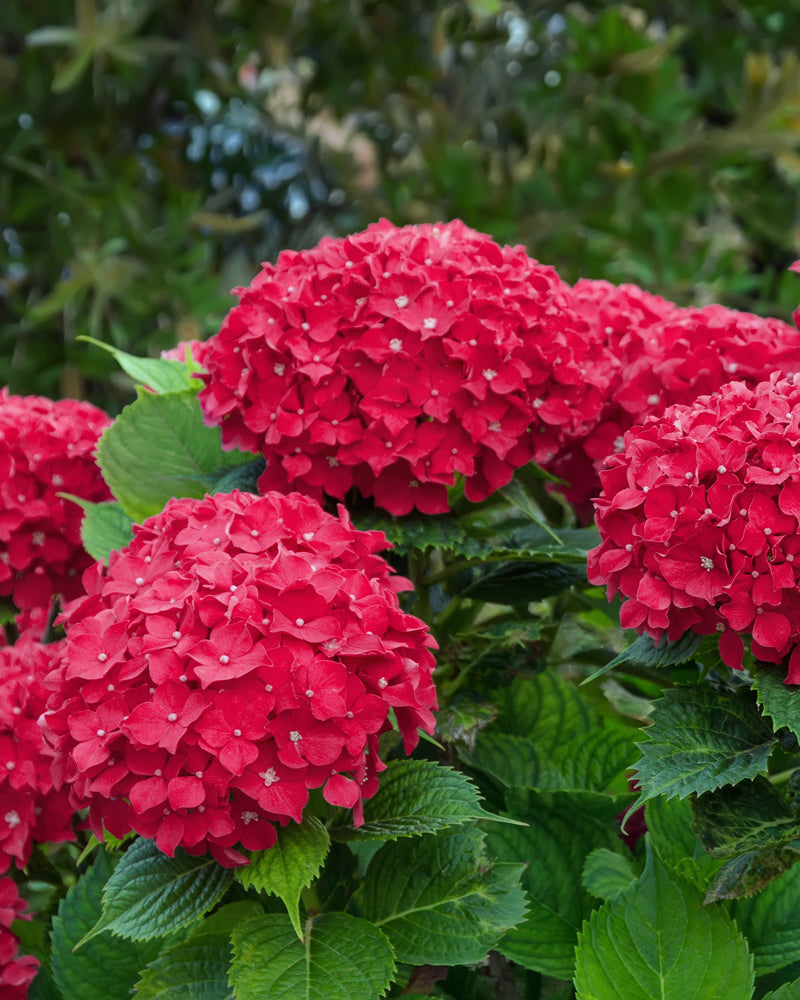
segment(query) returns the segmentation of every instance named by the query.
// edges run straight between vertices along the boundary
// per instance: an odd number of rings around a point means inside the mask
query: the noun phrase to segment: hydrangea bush
[[[787,1000],[800,995],[800,711],[800,604],[795,566],[800,550],[800,388],[796,328],[716,306],[680,307],[639,288],[586,279],[568,287],[552,269],[457,222],[398,228],[383,220],[362,233],[282,256],[254,279],[215,336],[148,360],[112,351],[137,386],[135,399],[112,421],[87,404],[0,396],[6,474],[0,546],[7,567],[0,665],[0,989],[1,1000],[267,1000],[376,1000],[381,997],[532,1000]]]

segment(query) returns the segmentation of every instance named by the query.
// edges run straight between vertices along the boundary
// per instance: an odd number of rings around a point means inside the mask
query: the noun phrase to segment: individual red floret
[[[691,405],[675,405],[626,434],[624,452],[611,458],[601,476],[604,493],[594,504],[602,543],[589,554],[589,581],[607,585],[609,598],[620,592],[626,599],[621,608],[621,624],[659,639],[666,634],[671,642],[688,630],[704,635],[720,632],[719,649],[724,662],[735,668],[742,667],[743,635],[749,636],[755,657],[778,664],[789,654],[788,682],[800,683],[800,589],[798,585],[800,539],[800,379],[781,379],[777,374],[752,388],[741,382],[731,382],[714,395],[700,397]]]
[[[45,708],[47,696],[44,679],[52,669],[60,654],[60,643],[44,645],[31,635],[24,633],[13,646],[0,647],[0,872],[6,872],[13,861],[19,868],[27,864],[33,844],[74,839],[71,824],[74,811],[66,789],[54,790],[50,766],[54,753],[44,742],[37,720]]]
[[[56,780],[69,785],[78,801],[89,801],[91,829],[121,836],[133,828],[171,855],[179,845],[194,854],[210,850],[223,865],[243,862],[234,845],[260,850],[275,843],[275,824],[301,819],[311,789],[321,787],[328,803],[353,809],[357,823],[363,820],[362,800],[376,793],[381,764],[377,737],[396,723],[408,753],[417,745],[419,727],[432,732],[436,699],[432,678],[434,642],[423,622],[401,610],[395,593],[410,586],[377,553],[388,546],[382,533],[356,531],[342,508],[337,519],[305,495],[269,493],[263,497],[238,492],[170,501],[162,513],[135,527],[132,543],[85,573],[86,595],[66,608],[63,618],[67,629],[63,660],[47,681],[53,691],[43,725],[57,753]]]
[[[224,445],[263,453],[268,465],[259,482],[260,489],[299,490],[320,499],[324,493],[342,499],[353,486],[395,515],[418,509],[431,514],[448,510],[447,487],[463,475],[467,499],[482,500],[509,481],[515,469],[533,459],[544,464],[571,439],[587,435],[608,395],[609,373],[614,362],[605,346],[571,305],[571,291],[551,269],[529,258],[522,247],[504,247],[458,222],[397,228],[385,219],[346,239],[325,239],[313,250],[283,252],[275,265],[267,264],[248,288],[236,289],[241,302],[229,313],[219,334],[207,343],[205,386],[199,396],[207,423],[220,426]]]
[[[10,877],[2,877],[0,881],[0,996],[5,1000],[25,1000],[30,983],[35,977],[40,965],[39,960],[31,956],[19,955],[19,939],[10,930],[15,919],[30,919],[30,915],[25,913],[26,902],[19,897],[16,885]]]
[[[608,347],[618,363],[601,416],[582,441],[566,447],[548,467],[571,485],[566,494],[583,514],[590,513],[589,500],[599,492],[599,471],[606,457],[620,450],[625,432],[651,415],[658,416],[671,404],[692,402],[699,395],[712,393],[735,378],[753,386],[777,371],[787,376],[800,370],[800,335],[796,329],[780,320],[762,317],[713,304],[702,308],[682,308],[631,285],[614,286],[602,281],[581,280],[575,286],[576,305],[585,317],[603,331]]]
[[[9,596],[21,610],[47,606],[54,593],[70,599],[80,594],[80,575],[93,560],[83,549],[80,537],[81,509],[76,503],[60,498],[59,493],[70,493],[91,502],[112,499],[93,457],[100,433],[111,421],[102,411],[87,403],[70,400],[52,401],[36,396],[16,397],[0,388],[0,596]]]

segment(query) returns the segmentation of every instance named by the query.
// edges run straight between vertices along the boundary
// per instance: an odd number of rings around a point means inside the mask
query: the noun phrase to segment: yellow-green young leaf
[[[644,873],[638,880],[594,912],[584,924],[577,941],[575,980],[578,1000],[710,1000],[744,1000],[751,997],[754,980],[752,959],[741,931],[721,907],[703,907],[702,892],[666,871],[650,851]]]
[[[222,449],[219,428],[205,427],[194,389],[160,395],[144,392],[118,416],[102,435],[98,445],[98,461],[105,480],[125,512],[138,523],[162,510],[167,501],[173,496],[202,498],[208,488],[208,478],[251,459],[252,455]]]
[[[107,502],[93,503],[70,494],[59,494],[80,505],[84,511],[81,527],[81,538],[84,547],[92,558],[104,561],[107,565],[109,554],[126,546],[132,539],[132,521],[117,502]]]
[[[232,933],[234,957],[230,972],[230,982],[238,1000],[376,1000],[385,993],[394,976],[395,962],[391,946],[383,933],[365,920],[341,913],[321,914],[306,923],[303,943],[299,940],[289,919],[283,915],[266,915],[238,926]]]
[[[73,951],[77,944],[96,923],[100,917],[103,888],[114,870],[114,859],[100,849],[92,866],[69,891],[60,904],[58,914],[53,920],[52,935],[52,975],[64,1000],[130,1000],[131,991],[140,971],[158,954],[163,941],[157,940],[145,943],[115,940],[108,936],[90,940],[77,951]]]
[[[486,841],[490,855],[507,862],[526,862],[521,884],[528,897],[528,911],[523,921],[507,933],[496,947],[502,954],[528,969],[561,979],[572,979],[575,944],[584,918],[599,904],[596,897],[583,886],[581,876],[587,858],[597,847],[620,852],[626,849],[617,835],[614,812],[619,808],[610,796],[586,791],[552,792],[526,790],[513,795],[510,806],[514,816],[527,822],[527,827],[490,827]]]
[[[387,840],[433,832],[473,820],[493,817],[481,807],[477,789],[465,775],[449,767],[438,765],[432,761],[405,759],[391,762],[381,776],[381,783],[377,794],[364,804],[364,824],[357,828],[350,825],[335,826],[331,831],[333,838],[339,840]]]
[[[495,946],[505,932],[524,918],[525,900],[518,883],[524,864],[491,863],[484,854],[482,834],[473,828],[462,828],[385,845],[372,860],[356,897],[362,915],[386,933],[394,948],[399,961],[415,965],[452,965],[478,962]]]
[[[318,874],[327,856],[330,845],[330,839],[327,829],[315,816],[307,815],[301,824],[291,823],[277,830],[277,843],[267,850],[251,854],[251,864],[236,870],[236,877],[245,888],[251,887],[279,896],[285,904],[293,927],[298,937],[303,939],[299,915],[299,900],[302,889],[309,885]]]
[[[759,713],[757,707],[744,696],[694,686],[667,690],[663,698],[655,703],[651,726],[646,731],[646,740],[638,745],[642,755],[636,766],[636,779],[642,790],[637,806],[658,795],[683,798],[692,793],[699,794],[748,779],[766,771],[767,762],[775,740],[771,725]]]
[[[194,857],[179,849],[173,858],[161,853],[152,841],[142,838],[133,843],[123,856],[105,887],[103,894],[102,916],[80,942],[81,946],[103,931],[110,930],[115,934],[135,940],[147,940],[187,926],[198,920],[219,901],[234,879],[233,871],[220,865],[208,856]]]
[[[137,357],[89,336],[82,336],[78,339],[92,344],[110,353],[121,367],[138,385],[145,386],[157,393],[175,392],[190,389],[196,393],[202,387],[202,382],[192,377],[192,372],[185,362],[161,358],[147,358]]]

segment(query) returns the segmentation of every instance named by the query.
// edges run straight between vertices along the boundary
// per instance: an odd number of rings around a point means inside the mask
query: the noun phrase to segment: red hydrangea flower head
[[[74,839],[71,822],[74,811],[66,789],[55,790],[50,767],[54,752],[44,742],[37,720],[45,709],[48,692],[45,686],[45,677],[52,669],[60,654],[60,643],[44,645],[27,633],[23,633],[14,645],[0,648],[0,872],[6,872],[13,861],[19,868],[27,864],[33,844]]]
[[[20,898],[14,881],[9,877],[2,877],[0,881],[0,996],[5,1000],[26,1000],[29,984],[35,977],[40,965],[39,960],[31,956],[19,956],[19,939],[11,931],[12,923],[17,919],[30,919],[30,915],[25,914],[26,902]]]
[[[551,269],[529,258],[522,247],[503,247],[459,222],[398,228],[384,220],[346,239],[324,239],[313,250],[283,252],[275,265],[267,264],[249,287],[237,290],[241,302],[229,313],[219,334],[208,342],[201,402],[207,423],[220,425],[224,445],[263,453],[269,464],[260,481],[260,489],[299,490],[320,499],[324,492],[340,499],[353,487],[395,515],[418,509],[431,514],[448,510],[447,487],[463,474],[467,498],[480,501],[510,480],[514,470],[532,459],[546,463],[568,439],[585,434],[600,412],[613,362],[608,351],[570,304],[571,291]]]
[[[83,549],[80,537],[81,509],[76,503],[58,497],[59,492],[71,493],[91,502],[112,499],[93,457],[98,438],[110,421],[102,411],[87,403],[71,400],[51,401],[37,396],[19,397],[0,389],[0,596],[9,596],[20,609],[46,606],[54,593],[70,599],[80,594],[80,575],[93,561]]]
[[[713,395],[703,396],[690,405],[675,405],[626,434],[624,452],[609,459],[608,466],[601,474],[603,493],[595,503],[601,544],[589,554],[589,580],[607,586],[609,598],[620,592],[625,599],[621,612],[622,626],[674,641],[689,629],[702,635],[720,632],[719,651],[728,666],[742,667],[743,635],[750,636],[753,655],[764,661],[779,663],[790,653],[788,682],[800,684],[800,406],[800,379],[775,376],[753,387],[733,381]]]
[[[418,727],[432,732],[436,699],[432,679],[434,642],[423,622],[401,610],[396,596],[409,582],[393,574],[378,552],[388,546],[382,533],[356,531],[342,509],[337,519],[305,495],[270,493],[262,497],[236,491],[195,500],[171,500],[162,513],[135,527],[131,544],[85,573],[86,596],[64,609],[67,629],[63,662],[47,681],[53,691],[43,723],[58,756],[55,775],[90,805],[90,825],[100,837],[103,827],[119,837],[133,828],[171,855],[179,845],[194,854],[210,850],[224,864],[242,863],[234,844],[260,850],[275,843],[275,824],[300,819],[311,789],[321,786],[328,803],[353,809],[357,823],[363,818],[362,800],[376,793],[381,764],[377,737],[392,728],[390,709],[409,753],[418,742]]]
[[[611,352],[619,361],[601,417],[582,442],[567,447],[549,467],[573,486],[567,494],[579,508],[599,491],[598,473],[606,457],[621,449],[624,433],[650,416],[662,414],[668,405],[691,402],[699,395],[712,393],[735,378],[753,386],[777,371],[787,376],[800,370],[800,333],[786,322],[714,305],[698,308],[682,308],[629,284],[616,287],[599,281],[579,281],[574,289],[578,308],[589,321],[601,326]]]

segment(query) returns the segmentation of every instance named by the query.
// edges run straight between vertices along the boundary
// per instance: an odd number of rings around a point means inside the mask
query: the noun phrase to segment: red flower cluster
[[[112,498],[93,459],[98,437],[111,420],[91,404],[71,400],[51,401],[37,396],[19,397],[0,389],[0,596],[10,596],[19,608],[45,607],[56,592],[70,599],[81,593],[80,573],[94,561],[83,550],[80,537],[81,508],[57,495],[63,491],[94,502]]]
[[[431,732],[436,701],[432,679],[434,642],[422,621],[400,610],[395,592],[409,586],[375,553],[388,546],[382,533],[356,531],[342,509],[337,519],[302,494],[256,496],[237,491],[196,500],[171,500],[163,512],[137,527],[131,544],[84,574],[87,595],[65,609],[67,632],[63,662],[48,681],[54,690],[45,719],[48,738],[58,750],[58,777],[90,804],[90,824],[99,837],[104,827],[119,837],[133,828],[171,855],[179,845],[196,854],[209,849],[224,866],[243,862],[233,845],[262,850],[275,842],[275,822],[299,821],[311,788],[320,787],[329,803],[353,809],[357,823],[363,818],[362,800],[376,793],[381,765],[377,736],[391,728],[391,709],[408,753],[417,744],[419,726]]]
[[[10,930],[15,919],[30,919],[29,915],[25,914],[26,902],[19,897],[17,888],[11,877],[0,878],[0,996],[5,1000],[25,1000],[30,983],[35,977],[40,964],[38,960],[32,956],[22,956],[18,954],[19,940]]]
[[[582,442],[564,449],[549,468],[572,485],[567,495],[579,509],[599,492],[599,471],[605,458],[621,450],[624,433],[650,416],[659,416],[670,404],[691,402],[700,395],[714,392],[734,378],[752,386],[779,370],[784,376],[800,371],[800,332],[786,323],[714,305],[698,308],[682,308],[631,285],[614,286],[602,281],[581,280],[574,288],[577,308],[606,339],[609,350],[618,360],[603,413]]]
[[[268,264],[247,289],[237,289],[241,303],[230,312],[219,334],[207,343],[205,387],[199,397],[208,423],[221,426],[224,445],[263,453],[269,464],[259,483],[261,490],[295,488],[320,499],[323,492],[340,499],[353,487],[395,515],[416,509],[432,513],[448,510],[447,487],[463,474],[467,498],[480,501],[508,482],[516,468],[532,460],[545,463],[571,438],[584,436],[600,415],[614,361],[606,347],[571,305],[571,290],[548,268],[529,258],[522,247],[502,247],[459,222],[398,228],[384,220],[347,239],[325,239],[313,250],[282,253],[274,266]]]
[[[0,648],[0,872],[6,872],[13,861],[21,868],[27,863],[33,844],[74,839],[71,827],[73,808],[66,789],[55,791],[50,768],[53,752],[44,743],[38,720],[45,707],[48,693],[43,679],[52,669],[60,654],[60,643],[44,645],[28,634],[23,634],[14,645]]]
[[[751,649],[758,659],[778,663],[790,653],[788,682],[800,683],[800,417],[800,379],[781,380],[777,374],[752,389],[740,381],[727,384],[716,395],[700,397],[693,405],[675,405],[626,434],[624,453],[611,458],[602,476],[603,494],[596,503],[596,518],[603,542],[589,554],[589,581],[607,584],[609,599],[618,592],[628,599],[621,608],[622,626],[674,641],[689,629],[701,634],[720,633],[720,655],[731,667],[742,667],[743,633],[752,636]]]

